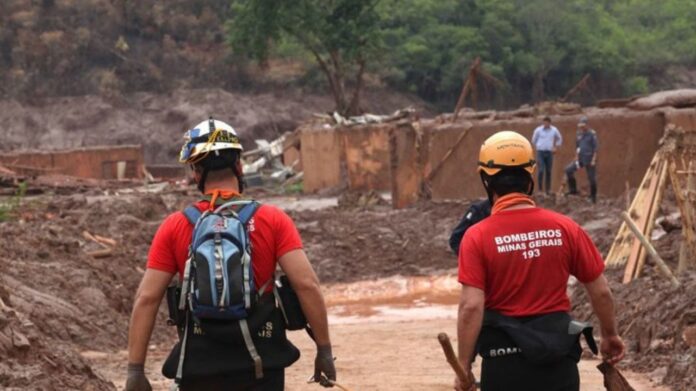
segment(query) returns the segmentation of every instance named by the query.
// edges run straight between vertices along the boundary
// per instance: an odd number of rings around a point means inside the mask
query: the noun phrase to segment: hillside
[[[297,89],[278,90],[271,93],[235,93],[213,88],[207,89],[178,89],[166,94],[146,92],[128,94],[116,101],[96,95],[72,97],[46,98],[38,105],[27,105],[15,100],[0,101],[0,121],[3,125],[3,142],[0,146],[0,151],[35,149],[57,149],[101,145],[143,144],[145,148],[145,158],[148,163],[174,163],[182,143],[184,133],[187,128],[207,119],[209,115],[228,122],[238,130],[245,146],[252,147],[254,138],[273,139],[284,132],[294,130],[297,125],[314,113],[331,111],[333,102],[329,96],[303,93]],[[427,114],[427,107],[418,99],[383,90],[370,90],[364,99],[377,113],[385,113],[408,106],[414,106]]]

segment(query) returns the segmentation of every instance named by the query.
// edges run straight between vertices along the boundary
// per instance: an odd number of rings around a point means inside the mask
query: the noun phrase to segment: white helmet
[[[214,120],[212,117],[208,120],[200,123],[193,128],[187,131],[184,136],[185,142],[181,150],[179,159],[180,163],[190,164],[195,163],[203,159],[212,151],[228,149],[236,149],[242,151],[243,149],[236,131],[228,124],[218,120]]]

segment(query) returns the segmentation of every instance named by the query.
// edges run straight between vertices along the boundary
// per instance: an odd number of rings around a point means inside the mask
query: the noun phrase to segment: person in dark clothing
[[[458,255],[461,241],[465,233],[470,227],[489,216],[491,212],[491,205],[489,199],[484,199],[471,204],[459,223],[453,230],[449,240],[450,247],[455,255]]]
[[[576,180],[574,174],[579,168],[585,168],[590,186],[590,200],[596,204],[597,193],[596,172],[596,162],[598,146],[598,141],[596,132],[587,125],[587,117],[582,117],[578,124],[578,129],[576,139],[576,159],[566,167],[565,172],[567,177],[568,189],[568,194],[574,195],[578,193]]]

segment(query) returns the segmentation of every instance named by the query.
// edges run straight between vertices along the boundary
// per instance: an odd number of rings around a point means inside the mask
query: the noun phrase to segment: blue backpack
[[[263,376],[262,361],[253,342],[247,320],[258,298],[258,292],[265,292],[266,284],[257,290],[255,286],[252,266],[251,247],[247,226],[261,204],[255,201],[246,200],[228,202],[211,211],[200,212],[195,206],[189,206],[183,212],[189,221],[194,226],[188,259],[185,267],[178,308],[186,314],[186,323],[181,346],[176,376],[176,385],[180,384],[183,373],[185,354],[189,333],[189,318],[191,315],[196,322],[225,320],[238,322],[245,344],[254,363],[257,379]]]
[[[196,319],[217,319],[238,320],[247,318],[255,300],[257,291],[254,282],[251,255],[251,246],[247,229],[247,225],[259,207],[258,202],[245,200],[228,202],[212,211],[201,212],[194,206],[188,206],[183,213],[194,226],[189,254],[184,273],[180,305],[180,309],[184,310],[188,300],[188,308]]]

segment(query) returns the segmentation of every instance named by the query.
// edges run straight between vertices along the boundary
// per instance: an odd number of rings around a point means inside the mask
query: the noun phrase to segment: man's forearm
[[[481,328],[483,317],[483,308],[469,306],[464,303],[460,303],[458,314],[457,330],[458,340],[458,351],[459,359],[465,369],[469,369],[475,354],[475,347]]]
[[[128,362],[132,364],[141,364],[145,362],[147,349],[156,318],[157,312],[159,307],[159,303],[151,303],[136,299],[130,321],[128,345]]]
[[[312,330],[317,345],[330,345],[330,341],[327,312],[325,302],[318,283],[296,290],[301,304],[303,311]]]
[[[601,332],[601,336],[613,336],[618,335],[618,333],[614,311],[614,307],[613,298],[611,292],[608,290],[601,294],[591,298],[591,302],[595,313],[599,319]]]
[[[591,302],[593,309],[599,320],[601,328],[601,335],[605,337],[618,335],[614,310],[614,304],[613,297],[606,278],[601,274],[596,280],[589,283],[584,284]]]

